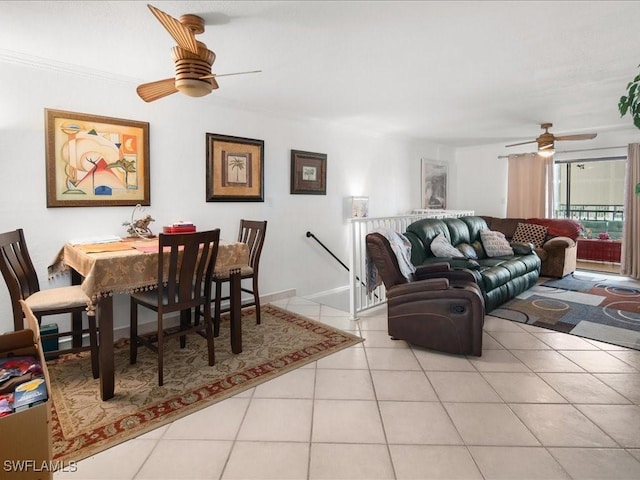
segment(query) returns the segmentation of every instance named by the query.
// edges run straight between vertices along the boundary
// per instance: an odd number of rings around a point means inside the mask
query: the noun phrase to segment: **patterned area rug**
[[[632,280],[612,280],[608,277],[575,273],[564,278],[544,281],[491,312],[490,315],[537,326],[607,343],[640,350],[640,283]]]
[[[180,350],[177,338],[165,343],[164,386],[157,386],[157,356],[146,347],[139,348],[137,364],[129,365],[128,340],[117,342],[115,350],[115,397],[103,403],[99,395],[99,381],[92,378],[88,352],[65,356],[48,363],[52,386],[53,459],[60,461],[77,461],[149,431],[332,353],[361,342],[361,338],[268,304],[261,309],[261,325],[256,325],[254,307],[242,311],[243,353],[235,355],[231,352],[228,317],[222,316],[220,336],[215,339],[216,364],[208,367],[205,340],[198,335],[188,335],[186,348]]]

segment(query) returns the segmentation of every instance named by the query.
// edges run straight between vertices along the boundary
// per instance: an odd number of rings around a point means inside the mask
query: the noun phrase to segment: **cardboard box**
[[[52,469],[57,468],[52,459],[51,420],[51,400],[50,395],[47,401],[0,418],[0,478],[10,480],[51,480],[53,476]],[[39,359],[44,375],[47,391],[51,393],[51,384],[40,341],[37,320],[28,317],[24,319],[27,329],[0,335],[0,358],[11,356],[33,356]]]

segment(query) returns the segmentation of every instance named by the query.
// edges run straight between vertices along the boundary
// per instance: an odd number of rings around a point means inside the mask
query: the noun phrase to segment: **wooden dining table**
[[[49,277],[71,271],[73,284],[79,284],[90,299],[87,306],[88,315],[97,315],[99,342],[100,391],[102,400],[108,400],[114,396],[115,375],[114,370],[114,347],[113,294],[128,294],[138,291],[156,288],[158,283],[158,237],[149,239],[129,238],[114,241],[94,243],[68,243],[63,246],[49,268]],[[248,246],[244,243],[220,241],[214,274],[229,274],[231,278],[230,287],[230,302],[231,344],[233,353],[240,353],[242,349],[240,287],[240,269],[247,266],[249,258]]]

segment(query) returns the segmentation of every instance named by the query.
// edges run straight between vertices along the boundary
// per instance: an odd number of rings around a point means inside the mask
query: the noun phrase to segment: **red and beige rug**
[[[274,306],[262,306],[261,325],[255,325],[255,308],[243,309],[242,320],[243,352],[237,355],[231,353],[228,318],[223,317],[219,337],[215,339],[216,364],[208,367],[205,340],[198,335],[187,335],[187,347],[180,350],[177,339],[166,344],[164,366],[164,386],[157,386],[157,356],[147,348],[139,348],[137,364],[129,365],[128,341],[119,341],[115,350],[115,397],[105,402],[100,399],[98,381],[92,378],[88,351],[60,358],[48,364],[51,379],[53,404],[52,411],[53,461],[77,461],[178,419],[325,356],[361,342],[361,338]]]

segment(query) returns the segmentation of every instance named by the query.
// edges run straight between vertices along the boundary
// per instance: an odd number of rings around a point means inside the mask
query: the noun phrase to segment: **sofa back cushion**
[[[545,218],[530,218],[525,221],[529,223],[541,225],[547,227],[547,237],[554,237],[561,236],[570,238],[575,241],[580,235],[582,230],[582,226],[580,222],[576,220],[570,219],[555,218],[551,219]]]
[[[367,268],[367,276],[377,273],[384,284],[387,290],[396,285],[407,283],[408,279],[404,277],[401,270],[396,256],[389,242],[385,236],[378,232],[374,232],[366,235],[365,239],[367,256],[368,261],[372,261],[376,268],[375,270]],[[375,278],[367,278],[368,285],[374,285],[377,279]]]
[[[447,240],[450,241],[450,235],[446,224],[442,220],[429,218],[419,220],[409,225],[406,230],[405,235],[410,241],[412,245],[411,260],[414,265],[422,265],[426,259],[434,257],[430,249],[431,242],[435,239],[437,235],[442,233]]]
[[[502,232],[508,240],[512,239],[515,233],[518,223],[525,223],[526,220],[522,218],[502,218],[486,216],[482,216],[486,221],[489,230],[498,231]]]
[[[460,217],[459,220],[466,224],[468,232],[469,240],[465,243],[469,243],[473,245],[474,242],[480,242],[481,240],[479,232],[485,230],[491,230],[484,218],[479,216],[468,216],[466,217]],[[481,254],[479,257],[482,258]]]
[[[455,247],[462,243],[470,243],[470,238],[468,225],[459,218],[445,218],[441,220],[446,224],[449,231],[450,237],[450,243]]]

